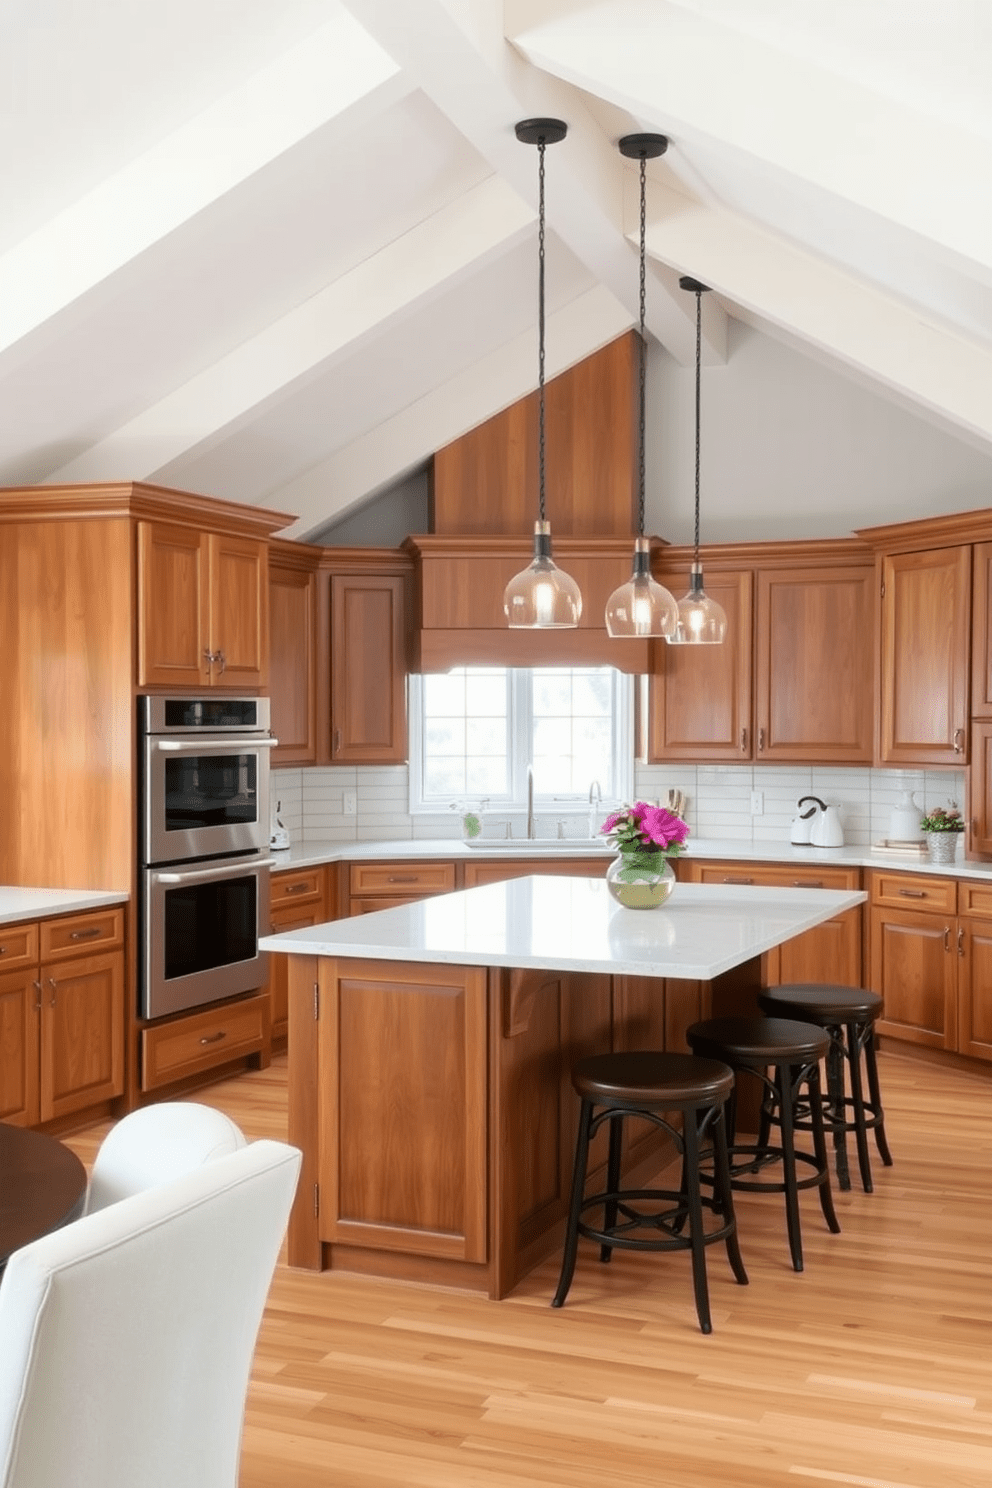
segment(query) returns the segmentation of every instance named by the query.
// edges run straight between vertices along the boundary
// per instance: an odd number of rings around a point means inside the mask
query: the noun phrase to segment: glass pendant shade
[[[530,565],[511,579],[505,588],[503,604],[509,628],[575,628],[581,615],[582,601],[579,588],[574,580],[555,565],[551,556],[550,523],[540,520],[535,522],[533,559]]]
[[[678,608],[672,595],[651,577],[649,544],[646,538],[638,538],[635,545],[633,572],[631,578],[612,593],[607,602],[605,615],[608,634],[611,638],[632,637],[650,637],[669,638],[674,635],[678,622]]]
[[[727,616],[721,605],[704,592],[702,566],[694,562],[691,572],[689,592],[677,603],[678,617],[676,631],[668,637],[669,644],[719,644],[724,641],[727,630]]]

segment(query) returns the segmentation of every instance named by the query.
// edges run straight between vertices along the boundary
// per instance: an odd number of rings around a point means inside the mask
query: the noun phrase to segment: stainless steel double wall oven
[[[143,696],[137,700],[141,773],[140,812],[141,942],[139,1012],[144,1018],[156,1018],[250,991],[265,984],[268,957],[258,949],[258,937],[269,930],[269,779],[271,747],[269,701],[263,698],[172,698]]]

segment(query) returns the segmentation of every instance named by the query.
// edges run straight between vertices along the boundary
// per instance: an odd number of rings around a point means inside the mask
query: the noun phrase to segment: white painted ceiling
[[[647,129],[670,137],[668,154],[648,166],[649,333],[684,367],[693,361],[695,300],[677,288],[680,272],[705,281],[704,356],[710,364],[727,357],[728,318],[759,328],[992,457],[992,6],[980,0],[488,0],[88,0],[0,0],[5,81],[0,97],[0,484],[144,479],[288,512],[293,536],[312,534],[422,466],[435,450],[535,386],[537,151],[515,141],[514,122],[538,114],[566,119],[569,137],[548,151],[548,376],[587,355],[637,321],[637,168],[616,151],[620,134]]]

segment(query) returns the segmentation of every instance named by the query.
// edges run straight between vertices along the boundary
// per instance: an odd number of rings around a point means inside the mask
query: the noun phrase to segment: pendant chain
[[[700,418],[701,316],[701,289],[696,289],[696,354],[695,395],[695,504],[694,559],[697,566],[699,562],[700,526]]]
[[[542,525],[545,520],[545,142],[543,138],[538,142],[539,154],[539,296],[538,319],[539,341],[539,515]]]
[[[646,359],[645,309],[646,301],[646,156],[642,153],[640,163],[640,222],[639,319],[640,342],[639,347],[639,500],[638,533],[643,538],[645,525],[645,441],[646,419],[645,403]]]

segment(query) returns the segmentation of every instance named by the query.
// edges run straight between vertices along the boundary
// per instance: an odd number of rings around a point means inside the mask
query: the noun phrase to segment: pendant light
[[[646,159],[659,157],[667,148],[667,137],[655,134],[635,134],[622,137],[617,145],[623,156],[640,161],[639,392],[639,489],[638,530],[631,578],[612,593],[607,602],[605,616],[609,637],[671,637],[677,628],[678,610],[673,596],[650,575],[650,544],[645,537],[645,395],[647,351],[645,321],[646,281]]]
[[[723,642],[727,629],[727,615],[718,602],[706,595],[703,585],[703,574],[699,556],[700,510],[700,414],[701,350],[701,297],[708,287],[691,277],[680,277],[680,288],[696,293],[695,430],[695,502],[694,557],[691,571],[689,592],[678,602],[678,623],[675,633],[667,638],[670,644],[718,644]]]
[[[510,628],[575,628],[581,615],[582,599],[577,583],[554,564],[551,555],[551,532],[545,511],[545,146],[564,139],[568,126],[558,119],[538,118],[518,122],[515,130],[518,141],[537,145],[539,153],[539,422],[539,515],[534,527],[534,550],[531,565],[510,580],[504,591],[504,609]]]

